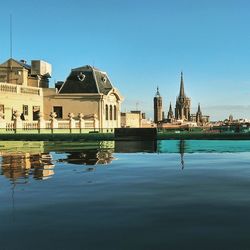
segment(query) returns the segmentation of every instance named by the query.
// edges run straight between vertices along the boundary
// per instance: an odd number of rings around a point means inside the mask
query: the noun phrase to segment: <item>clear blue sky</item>
[[[29,61],[33,59],[44,59],[53,65],[53,75],[51,81],[51,85],[57,80],[64,80],[73,68],[88,64],[94,65],[102,70],[107,71],[113,83],[120,91],[125,98],[122,109],[127,111],[136,107],[136,102],[139,102],[138,108],[146,112],[151,118],[153,107],[152,100],[158,84],[164,103],[164,110],[168,110],[169,101],[174,102],[179,90],[180,73],[183,69],[186,93],[192,100],[192,110],[196,111],[199,101],[204,114],[211,115],[212,119],[225,119],[231,113],[237,118],[241,117],[250,118],[250,2],[246,0],[146,0],[73,0],[69,1],[61,0],[27,0],[21,1],[14,0],[1,2],[0,26],[1,24],[0,59],[1,63],[9,58],[9,14],[13,14],[13,57],[17,59],[25,59]]]

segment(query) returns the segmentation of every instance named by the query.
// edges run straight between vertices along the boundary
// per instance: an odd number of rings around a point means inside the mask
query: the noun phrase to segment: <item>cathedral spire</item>
[[[159,87],[157,85],[157,91],[155,96],[158,97],[160,97]]]
[[[184,72],[181,72],[181,76],[180,89],[179,97],[183,98],[182,97],[184,98],[185,97],[184,88],[183,73]]]
[[[172,121],[174,117],[174,116],[172,108],[171,101],[170,104],[168,114],[167,119],[172,122]]]
[[[172,112],[173,114],[172,107],[171,103],[170,101],[169,112]]]
[[[198,103],[198,113],[201,113],[200,103]]]

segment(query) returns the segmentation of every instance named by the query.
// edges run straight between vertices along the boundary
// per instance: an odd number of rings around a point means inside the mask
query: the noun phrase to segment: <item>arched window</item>
[[[114,120],[117,120],[117,109],[115,105],[114,106]]]
[[[108,105],[106,105],[105,110],[105,115],[107,121],[108,119]]]
[[[112,105],[110,105],[110,119],[111,121],[113,117],[112,112]]]

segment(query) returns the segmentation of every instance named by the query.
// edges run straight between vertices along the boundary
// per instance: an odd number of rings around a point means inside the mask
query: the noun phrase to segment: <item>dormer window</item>
[[[105,75],[103,78],[102,76],[102,80],[105,84],[107,80],[106,76]]]
[[[83,82],[86,76],[82,73],[84,72],[80,72],[77,76],[78,79]]]

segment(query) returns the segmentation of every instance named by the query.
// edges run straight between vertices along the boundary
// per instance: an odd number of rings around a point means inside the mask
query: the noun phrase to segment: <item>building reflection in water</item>
[[[102,142],[97,142],[89,144],[83,145],[82,145],[81,149],[77,148],[77,146],[75,150],[64,150],[64,154],[65,152],[67,154],[67,158],[60,159],[57,161],[62,162],[66,162],[71,164],[84,165],[88,165],[86,166],[93,165],[106,165],[111,163],[114,158],[113,156],[114,150],[114,141],[100,141]],[[87,170],[91,171],[95,169],[92,167],[88,167]]]
[[[111,163],[114,158],[112,154],[114,153],[113,149],[105,149],[107,150],[101,149],[84,149],[80,151],[82,152],[65,152],[68,154],[66,159],[62,159],[58,161],[62,162],[66,162],[71,164],[84,165],[92,165],[103,164],[107,164]]]
[[[184,160],[185,146],[185,141],[184,140],[180,140],[179,143],[179,151],[181,159],[181,168],[183,171],[184,167]]]
[[[157,152],[160,153],[179,153],[180,155],[180,165],[182,170],[183,170],[185,166],[184,159],[184,154],[188,152],[189,148],[189,142],[188,142],[184,140],[161,140],[163,141],[158,141],[157,146]]]
[[[37,180],[42,180],[50,178],[54,175],[54,166],[52,157],[50,153],[41,153],[44,152],[54,152],[63,153],[64,158],[57,160],[60,162],[66,162],[72,164],[91,166],[98,165],[105,165],[109,164],[114,160],[113,153],[130,153],[143,152],[152,153],[156,152],[163,153],[174,153],[178,152],[180,155],[181,169],[184,169],[184,154],[187,149],[186,143],[183,139],[179,141],[115,141],[107,141],[87,143],[66,143],[62,145],[60,144],[45,142],[41,145],[26,145],[26,143],[23,147],[19,146],[18,150],[14,148],[12,144],[8,147],[5,145],[4,151],[0,151],[1,174],[16,183],[26,183],[32,177]],[[96,168],[88,167],[86,171],[92,171]],[[26,148],[32,153],[25,152]],[[12,152],[8,151],[12,148]]]
[[[115,144],[115,152],[118,153],[135,153],[140,152],[153,153],[157,151],[157,141],[153,140],[149,140],[151,141],[116,141]]]
[[[41,153],[41,150],[48,152],[55,152],[62,153],[64,158],[66,152],[66,158],[60,159],[57,161],[80,165],[86,165],[109,164],[114,159],[113,155],[114,149],[114,142],[109,142],[103,141],[101,142],[96,142],[83,144],[83,143],[63,143],[58,144],[50,142],[43,143],[42,147],[37,147],[38,153],[34,153],[35,149],[31,145],[27,145],[29,150],[32,148],[32,153],[25,153],[25,147],[20,146],[17,151],[13,144],[8,147],[5,147],[4,150],[0,151],[0,160],[1,174],[12,181],[15,184],[27,183],[31,176],[37,180],[44,180],[54,176],[54,166],[52,156],[50,153]],[[86,171],[93,171],[94,167],[88,167]]]
[[[21,179],[27,182],[29,177],[33,176],[34,179],[39,180],[43,180],[51,177],[54,173],[54,164],[52,164],[52,158],[50,154],[42,153],[37,154],[23,153],[1,153],[1,174],[8,178],[14,182],[18,179]]]

